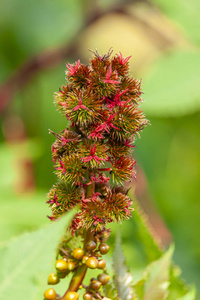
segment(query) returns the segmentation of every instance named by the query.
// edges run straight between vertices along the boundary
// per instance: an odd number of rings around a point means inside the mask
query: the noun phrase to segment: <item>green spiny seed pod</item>
[[[98,263],[97,268],[100,269],[105,269],[106,267],[106,261],[103,259],[99,260]]]
[[[58,259],[55,264],[56,269],[60,272],[65,272],[66,271],[68,267],[68,262],[67,264],[66,260],[62,259]]]
[[[86,300],[92,300],[93,298],[92,294],[88,293],[86,293],[83,295],[83,299]]]
[[[77,248],[73,250],[72,255],[75,259],[79,260],[82,259],[85,253],[83,249],[81,248]]]
[[[100,281],[96,280],[92,280],[90,284],[90,288],[93,290],[98,291],[100,288],[102,284]]]
[[[111,246],[109,246],[105,243],[101,243],[99,246],[99,250],[102,255],[107,254],[108,250],[109,252],[110,247]]]
[[[101,274],[99,274],[97,278],[99,282],[100,281],[102,284],[103,285],[107,284],[107,282],[108,282],[110,278],[107,274],[103,273]]]
[[[90,269],[94,269],[97,268],[98,264],[98,261],[96,257],[89,257],[86,261],[87,268],[88,266]]]
[[[56,295],[57,297],[55,290],[52,288],[47,289],[44,293],[44,298],[48,300],[52,300],[56,299]]]
[[[64,300],[78,300],[79,298],[79,293],[75,292],[68,292],[65,297]]]
[[[95,249],[96,247],[96,243],[93,241],[91,241],[87,244],[86,249],[89,251],[91,251]]]
[[[77,264],[73,261],[68,261],[68,270],[71,271],[72,271],[76,268]]]
[[[48,284],[51,285],[55,285],[55,284],[59,283],[60,280],[57,274],[53,273],[51,273],[48,278]]]

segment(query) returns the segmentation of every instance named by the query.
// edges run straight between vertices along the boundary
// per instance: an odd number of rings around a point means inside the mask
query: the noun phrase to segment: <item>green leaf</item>
[[[168,294],[169,278],[169,272],[171,263],[171,259],[174,249],[172,245],[169,250],[158,260],[152,263],[148,266],[143,278],[134,285],[136,292],[140,298],[140,299],[145,300],[162,300],[166,299]]]
[[[177,52],[178,53],[169,54],[161,58],[155,65],[153,69],[150,73],[143,77],[143,81],[145,96],[145,101],[142,107],[148,115],[157,116],[178,116],[192,113],[198,111],[200,108],[200,87],[199,83],[200,73],[200,53],[193,52],[189,53]]]
[[[195,300],[196,298],[196,290],[194,286],[192,286],[188,293],[184,296],[180,298],[177,298],[177,300]]]
[[[119,231],[116,237],[116,241],[113,256],[114,279],[114,283],[118,293],[118,298],[122,300],[134,300],[139,299],[134,295],[133,284],[133,279],[131,273],[129,272],[127,267],[125,263],[125,260],[121,245],[121,237]]]
[[[42,295],[36,298],[39,286],[42,282],[44,289],[48,274],[51,266],[52,260],[55,256],[55,252],[61,237],[62,233],[66,227],[66,223],[69,223],[73,213],[72,211],[60,220],[46,227],[34,232],[26,234],[10,242],[7,246],[0,249],[2,264],[1,262],[0,277],[0,300],[10,299],[8,300],[21,299],[38,300],[42,298]]]
[[[160,242],[155,234],[148,221],[148,218],[142,210],[137,200],[135,198],[134,201],[134,207],[135,209],[133,213],[133,219],[137,229],[137,233],[141,243],[142,248],[143,247],[149,263],[161,257],[163,253],[163,251],[160,246],[159,243]],[[134,198],[133,194],[130,198]]]
[[[193,39],[193,41],[199,44],[200,44],[200,37],[199,33],[200,23],[200,2],[196,0],[175,0],[177,1],[171,0],[153,0],[154,3],[158,4],[158,5],[168,17],[176,23],[178,23],[178,27],[182,27],[185,31],[189,37],[190,40]]]

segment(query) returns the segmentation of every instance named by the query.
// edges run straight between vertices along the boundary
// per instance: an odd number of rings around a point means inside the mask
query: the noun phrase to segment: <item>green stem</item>
[[[87,267],[85,264],[81,264],[76,270],[70,282],[69,286],[67,290],[61,299],[62,300],[64,300],[68,292],[77,292],[80,287],[85,276],[87,271]],[[84,235],[84,251],[86,248],[87,243],[91,240],[93,235],[92,234],[90,227],[88,230],[85,230]],[[92,185],[87,186],[86,193],[86,198],[91,196],[95,191],[95,183],[90,184]]]

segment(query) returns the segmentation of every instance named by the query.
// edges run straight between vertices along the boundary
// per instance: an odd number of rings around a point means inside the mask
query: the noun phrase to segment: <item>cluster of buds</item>
[[[57,274],[51,274],[47,283],[52,284],[58,283],[60,279],[73,272],[73,276],[67,292],[62,298],[52,289],[47,290],[44,295],[45,299],[78,299],[79,296],[77,292],[81,286],[86,289],[83,299],[104,299],[99,290],[101,286],[107,283],[109,277],[104,273],[99,275],[97,279],[92,279],[90,285],[86,287],[82,284],[87,268],[105,269],[105,262],[100,255],[107,253],[109,247],[105,243],[109,236],[110,232],[105,226],[111,222],[120,222],[130,217],[133,209],[131,200],[127,194],[127,190],[121,185],[125,182],[130,182],[135,176],[134,166],[136,161],[131,157],[131,151],[134,146],[134,139],[146,125],[147,121],[139,106],[141,99],[141,82],[129,76],[129,57],[123,58],[121,53],[111,58],[111,51],[101,57],[96,50],[89,66],[82,64],[78,60],[74,65],[67,64],[67,82],[55,95],[55,102],[60,112],[67,118],[69,126],[58,134],[50,131],[57,139],[52,147],[52,153],[55,171],[59,182],[53,186],[48,195],[48,203],[51,208],[52,214],[49,218],[54,221],[74,207],[78,210],[68,230],[72,236],[81,236],[83,240],[83,248],[70,249],[66,240],[61,244],[59,252],[60,257],[56,263]]]

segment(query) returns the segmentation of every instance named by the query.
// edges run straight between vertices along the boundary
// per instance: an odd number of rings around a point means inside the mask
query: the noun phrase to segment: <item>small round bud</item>
[[[76,292],[68,292],[65,297],[64,299],[67,300],[78,300],[79,298],[79,294]]]
[[[100,281],[96,280],[92,280],[90,284],[90,288],[96,291],[98,291],[100,288],[102,284]]]
[[[106,267],[106,261],[103,259],[102,259],[98,261],[98,265],[97,268],[100,269],[105,269]]]
[[[68,261],[68,270],[71,271],[72,271],[76,268],[77,264],[76,263],[72,261]]]
[[[48,289],[44,292],[44,298],[48,300],[52,300],[56,299],[56,295],[57,297],[55,290],[52,288]]]
[[[92,294],[88,293],[86,293],[83,295],[83,299],[86,300],[92,300],[93,298]]]
[[[60,280],[57,274],[53,273],[51,273],[48,278],[48,284],[51,285],[55,285],[55,284],[59,283]]]
[[[96,257],[89,257],[86,261],[87,268],[88,266],[90,269],[94,269],[97,268],[98,264],[98,261]]]
[[[83,263],[85,264],[87,260],[89,257],[90,256],[85,255],[84,257],[83,255],[82,262]]]
[[[100,281],[102,284],[103,285],[104,285],[108,282],[110,278],[107,274],[103,273],[101,274],[99,274],[97,278],[99,282]]]
[[[99,246],[100,253],[103,254],[101,255],[107,254],[108,250],[109,252],[110,247],[111,246],[109,246],[105,243],[101,243]]]
[[[62,272],[66,271],[68,267],[68,263],[63,259],[58,259],[55,264],[55,266],[58,271]]]
[[[84,254],[85,254],[83,249],[81,248],[77,248],[73,250],[72,255],[75,259],[79,260],[83,258]]]
[[[91,241],[87,244],[86,249],[89,251],[91,251],[95,249],[96,247],[96,243],[93,241]]]

